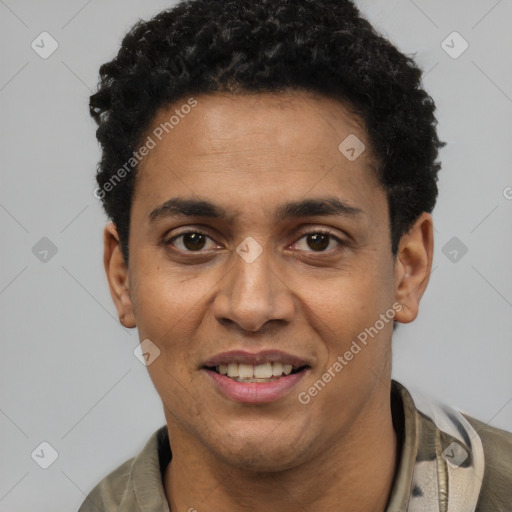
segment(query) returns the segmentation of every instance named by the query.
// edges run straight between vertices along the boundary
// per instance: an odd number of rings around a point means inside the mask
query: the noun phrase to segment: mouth
[[[217,390],[225,397],[235,401],[255,404],[275,401],[289,393],[308,372],[312,368],[308,362],[295,356],[278,351],[264,351],[256,354],[243,351],[234,351],[217,355],[206,362],[200,369],[206,372]]]
[[[272,382],[291,375],[296,374],[308,368],[308,364],[300,366],[278,362],[268,362],[256,365],[243,363],[233,362],[226,364],[221,364],[204,368],[218,374],[224,376],[237,382],[248,383],[263,383]]]

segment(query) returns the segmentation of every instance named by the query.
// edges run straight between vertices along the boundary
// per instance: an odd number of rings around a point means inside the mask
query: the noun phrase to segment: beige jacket
[[[425,401],[415,394],[415,399],[399,382],[392,381],[393,420],[402,443],[401,459],[386,511],[387,512],[512,512],[512,434],[485,424],[443,405]],[[81,506],[78,512],[170,512],[163,485],[163,473],[171,458],[167,427],[164,425],[153,434],[141,452],[108,475],[93,489]]]

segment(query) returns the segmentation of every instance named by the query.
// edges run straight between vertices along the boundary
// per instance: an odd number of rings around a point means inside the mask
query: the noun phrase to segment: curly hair
[[[117,227],[124,258],[127,263],[130,213],[136,174],[136,166],[113,186],[112,179],[117,171],[131,159],[158,110],[187,96],[220,92],[279,92],[289,90],[305,90],[325,95],[349,104],[364,121],[372,149],[380,164],[376,172],[388,198],[392,252],[396,255],[401,236],[408,231],[421,213],[433,211],[437,197],[438,149],[445,145],[437,137],[434,100],[422,89],[421,72],[411,57],[406,56],[376,31],[350,0],[185,0],[172,8],[161,12],[148,21],[139,20],[124,37],[118,55],[101,66],[97,92],[90,96],[90,113],[98,125],[96,136],[103,150],[96,177],[104,210]]]

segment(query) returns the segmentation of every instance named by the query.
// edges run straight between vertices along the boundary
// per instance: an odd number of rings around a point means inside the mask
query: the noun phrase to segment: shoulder
[[[78,512],[113,512],[117,511],[126,494],[129,492],[129,483],[131,470],[135,457],[133,457],[119,466],[99,482],[88,495],[82,504]]]
[[[152,434],[144,447],[137,456],[130,459],[119,466],[99,482],[88,495],[82,504],[78,512],[115,512],[128,510],[132,511],[149,510],[159,510],[168,511],[162,480],[162,469],[168,462],[171,456],[168,438],[167,427],[164,425]]]
[[[481,490],[476,511],[481,512],[492,510],[495,511],[503,511],[510,510],[512,506],[512,433],[490,426],[470,416],[464,415],[466,419],[476,431],[482,442],[485,460],[485,467]]]
[[[512,512],[512,433],[490,426],[447,405],[424,395],[415,389],[410,392],[403,387],[395,384],[400,391],[404,407],[406,436],[409,440],[409,445],[417,446],[415,450],[411,450],[410,460],[414,460],[411,479],[413,487],[417,492],[410,497],[414,510],[430,510],[432,496],[437,496],[439,510],[470,510],[476,512]]]

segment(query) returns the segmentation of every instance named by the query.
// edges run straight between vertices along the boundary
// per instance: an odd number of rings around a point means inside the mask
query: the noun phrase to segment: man
[[[512,511],[512,436],[444,406],[418,403],[401,384],[391,380],[391,344],[394,325],[414,321],[431,272],[433,248],[432,212],[437,196],[438,148],[433,101],[420,86],[421,71],[368,24],[351,2],[336,0],[190,0],[137,25],[126,35],[116,58],[100,67],[100,87],[89,103],[103,151],[96,192],[111,220],[104,232],[106,274],[122,325],[137,328],[148,372],[163,402],[166,424],[153,435],[142,452],[102,480],[82,504],[81,512],[100,511],[406,511]]]

